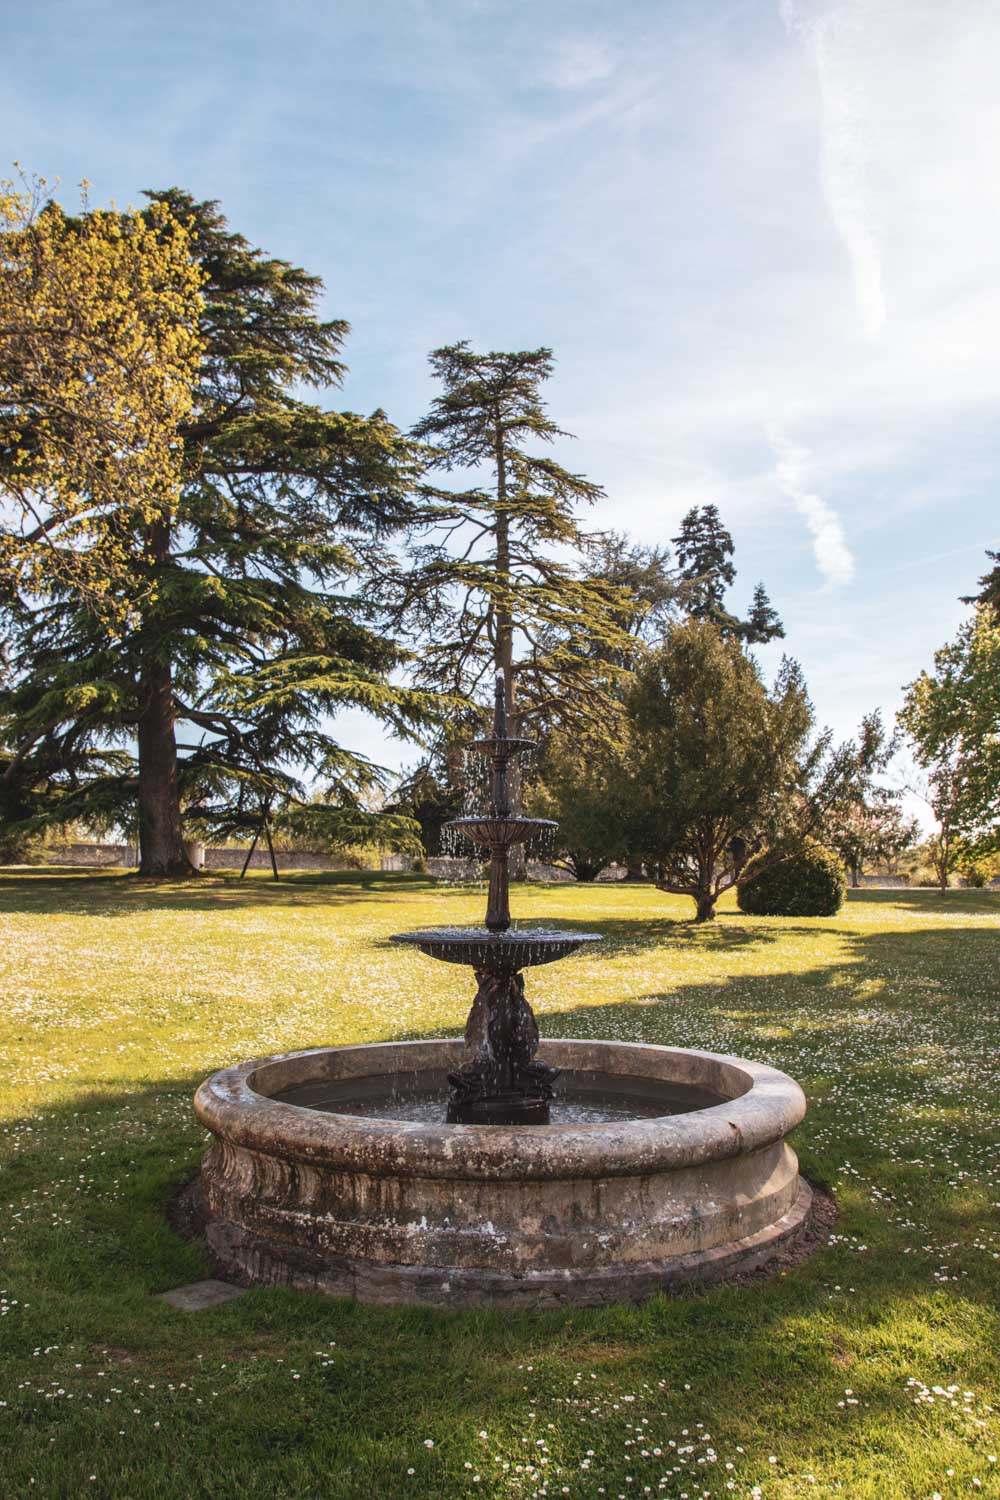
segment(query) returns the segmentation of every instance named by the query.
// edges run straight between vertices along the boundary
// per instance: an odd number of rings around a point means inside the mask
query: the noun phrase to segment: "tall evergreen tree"
[[[721,625],[730,623],[733,617],[723,608],[723,597],[735,581],[736,571],[732,558],[735,550],[731,534],[723,524],[718,508],[713,504],[700,507],[692,507],[684,516],[679,534],[672,539],[680,569],[680,575],[687,585],[686,596],[686,613],[696,619],[706,619]]]
[[[877,714],[863,721],[858,740],[834,747],[829,730],[813,737],[813,714],[799,666],[786,658],[769,690],[754,659],[713,621],[690,619],[673,628],[660,648],[650,653],[637,670],[628,700],[629,752],[625,764],[631,785],[620,803],[631,826],[625,830],[627,847],[641,850],[663,891],[692,896],[698,921],[712,920],[720,894],[741,881],[747,849],[758,843],[768,846],[768,859],[778,862],[782,851],[814,836],[838,810],[868,794],[873,776],[883,770],[890,749]]]
[[[7,598],[10,671],[0,707],[8,748],[7,785],[33,786],[31,770],[63,762],[67,769],[45,783],[61,792],[59,817],[84,817],[137,804],[142,873],[159,876],[190,874],[183,844],[184,826],[230,830],[246,826],[275,796],[311,806],[304,775],[318,776],[356,838],[368,825],[364,802],[373,768],[336,742],[327,717],[346,705],[360,706],[400,733],[410,733],[427,706],[422,695],[390,684],[400,652],[374,628],[359,579],[381,554],[384,537],[409,519],[420,457],[379,410],[367,417],[323,409],[293,392],[339,384],[347,323],[319,318],[320,279],[255,247],[229,228],[217,205],[175,189],[153,194],[150,212],[185,226],[195,264],[201,269],[200,355],[190,412],[179,421],[180,485],[119,495],[108,521],[124,562],[115,582],[121,618],[114,629],[67,567],[81,538],[51,533],[52,563],[43,579]],[[6,490],[40,428],[29,388],[0,414],[0,490]],[[109,746],[120,753],[114,764],[99,758]]]
[[[987,557],[995,564],[979,580],[980,588],[978,594],[971,596],[963,596],[962,602],[985,605],[991,612],[995,620],[1000,624],[1000,552],[987,549]]]
[[[553,359],[550,349],[478,354],[465,341],[433,351],[429,362],[443,389],[412,436],[434,445],[434,464],[440,471],[468,470],[481,482],[463,491],[427,486],[426,508],[407,574],[397,576],[397,621],[421,643],[417,673],[420,683],[474,699],[496,672],[503,674],[510,721],[522,729],[533,722],[570,720],[594,708],[608,669],[594,660],[593,644],[617,645],[625,634],[612,609],[621,594],[603,578],[581,576],[571,556],[589,543],[576,512],[602,495],[601,487],[533,449],[565,435],[548,416],[540,387],[552,375]]]
[[[767,642],[777,638],[784,638],[785,631],[777,611],[773,608],[763,583],[759,582],[755,588],[751,606],[747,619],[743,626],[743,637],[750,644]]]
[[[718,626],[724,635],[752,644],[762,644],[785,635],[783,626],[767,595],[763,582],[756,585],[749,617],[744,621],[727,609],[724,600],[736,577],[733,537],[723,523],[718,508],[714,505],[691,508],[683,519],[679,533],[673,540],[680,571],[681,596],[685,613],[693,619],[706,620]]]

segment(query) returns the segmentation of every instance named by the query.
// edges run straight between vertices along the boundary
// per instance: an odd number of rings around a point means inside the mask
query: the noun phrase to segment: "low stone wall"
[[[45,862],[80,867],[117,867],[136,868],[139,854],[134,845],[78,842],[72,844],[53,846],[45,851]],[[325,851],[297,851],[275,850],[279,871],[344,871],[357,868],[352,862]],[[443,856],[429,858],[426,863],[427,872],[432,878],[450,881],[480,881],[484,879],[484,862],[475,859]],[[246,857],[246,849],[204,847],[204,869],[240,870]],[[529,861],[528,870],[529,878],[536,881],[573,883],[573,877],[568,871],[552,865]],[[382,856],[378,867],[384,872],[408,872],[414,869],[414,860],[410,856],[391,854]],[[250,859],[250,869],[259,870],[272,868],[267,846],[259,844]],[[611,866],[596,878],[602,882],[615,882],[625,877],[625,867]]]
[[[135,867],[138,863],[138,852],[136,846],[106,843],[88,843],[80,842],[44,849],[45,863],[85,867]]]
[[[111,867],[135,868],[138,863],[137,848],[129,845],[97,843],[75,843],[45,849],[46,863],[94,868]],[[303,870],[328,871],[348,870],[356,867],[351,862],[321,851],[295,851],[275,850],[279,871]],[[206,869],[241,869],[246,858],[246,849],[206,847],[204,865]],[[267,847],[257,846],[250,860],[250,869],[271,869],[271,862]],[[382,860],[382,868],[399,868],[389,862],[393,857]]]
[[[279,870],[336,871],[356,868],[351,862],[338,858],[334,855],[315,851],[287,851],[278,849],[274,853]],[[205,847],[205,869],[241,869],[246,859],[247,850],[243,849]],[[249,869],[271,869],[271,860],[267,848],[258,845],[250,859]]]

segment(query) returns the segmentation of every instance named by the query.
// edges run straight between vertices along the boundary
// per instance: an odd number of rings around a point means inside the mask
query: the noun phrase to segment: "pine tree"
[[[767,594],[764,584],[760,581],[755,589],[749,614],[743,628],[743,637],[748,644],[766,643],[776,638],[784,638],[785,633],[783,625]]]
[[[987,557],[995,564],[979,579],[980,589],[979,593],[973,596],[963,596],[962,602],[972,604],[983,604],[990,610],[995,620],[1000,624],[1000,552],[987,549]]]
[[[714,504],[692,508],[684,516],[679,534],[672,539],[680,569],[680,577],[687,586],[685,592],[685,609],[690,618],[709,620],[720,625],[730,624],[734,618],[722,607],[725,594],[735,581],[736,570],[732,560],[734,545],[731,534],[722,523],[718,509]]]
[[[412,570],[397,578],[397,621],[419,641],[418,679],[423,684],[474,700],[498,671],[503,675],[510,722],[522,730],[533,723],[572,720],[596,709],[609,668],[594,659],[593,645],[617,646],[626,635],[613,613],[621,592],[603,578],[582,576],[573,565],[571,552],[585,550],[590,540],[577,521],[577,508],[600,497],[601,487],[531,450],[564,435],[548,416],[539,388],[552,375],[553,359],[550,349],[478,354],[465,341],[433,351],[429,363],[444,388],[412,435],[434,445],[434,464],[440,471],[471,470],[482,483],[464,491],[427,487],[421,530],[411,555]]]
[[[368,417],[322,409],[292,392],[338,384],[347,324],[317,317],[321,281],[231,232],[217,206],[175,189],[152,195],[145,222],[182,225],[200,276],[199,355],[189,410],[178,420],[179,484],[116,493],[103,530],[120,551],[114,586],[117,614],[111,622],[77,575],[88,534],[49,532],[47,570],[6,599],[9,669],[0,709],[8,751],[7,785],[59,793],[45,816],[84,818],[137,808],[142,874],[161,876],[190,874],[182,840],[186,829],[243,830],[277,797],[304,815],[313,804],[302,777],[316,775],[355,838],[370,825],[364,805],[375,771],[333,738],[327,717],[346,705],[360,706],[400,733],[410,733],[428,706],[422,695],[390,684],[401,653],[375,628],[360,580],[381,558],[384,538],[409,518],[420,456],[379,411]],[[0,412],[0,490],[9,493],[17,467],[42,432],[31,386],[24,385]],[[74,226],[84,239],[93,222],[88,212]]]
[[[785,635],[778,613],[773,609],[763,584],[759,583],[755,591],[750,613],[746,621],[741,620],[724,606],[725,595],[735,582],[736,568],[732,560],[735,549],[732,535],[724,525],[716,505],[691,508],[684,517],[679,534],[673,540],[680,569],[681,597],[684,611],[690,618],[708,621],[718,626],[724,635],[751,644],[760,644]]]

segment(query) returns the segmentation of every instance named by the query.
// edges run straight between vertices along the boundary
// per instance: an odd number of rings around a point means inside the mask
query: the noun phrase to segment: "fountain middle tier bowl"
[[[469,816],[448,821],[444,826],[455,829],[477,844],[487,847],[492,851],[503,851],[518,843],[526,842],[536,835],[556,828],[558,824],[553,820],[516,817],[493,817],[485,814],[481,816]]]
[[[583,945],[602,941],[600,934],[554,929],[519,929],[496,932],[482,928],[436,928],[392,935],[392,941],[417,947],[426,955],[441,961],[461,964],[492,972],[514,971],[563,959]]]
[[[467,749],[489,757],[507,759],[516,754],[528,752],[537,748],[537,741],[528,738],[490,735],[467,743]]]
[[[572,1123],[525,1126],[446,1124],[447,1078],[466,1058],[461,1040],[440,1040],[328,1048],[260,1059],[220,1071],[200,1086],[195,1113],[214,1138],[202,1167],[199,1188],[205,1236],[221,1267],[243,1281],[292,1285],[381,1303],[416,1302],[441,1306],[598,1304],[640,1300],[658,1291],[723,1278],[770,1261],[803,1231],[812,1199],[786,1137],[805,1115],[804,1094],[791,1078],[761,1063],[694,1050],[607,1041],[546,1039],[538,1056],[561,1071],[558,1087]],[[438,1114],[410,1110],[413,1099],[438,1103]],[[595,1110],[579,1108],[590,1098],[605,1108],[594,1124]]]

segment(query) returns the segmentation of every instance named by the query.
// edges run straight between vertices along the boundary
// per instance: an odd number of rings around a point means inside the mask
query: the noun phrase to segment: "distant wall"
[[[279,870],[298,870],[335,871],[356,868],[353,864],[334,855],[318,851],[291,851],[275,850],[275,857]],[[207,847],[205,851],[205,869],[241,869],[246,858],[246,850]],[[250,859],[249,869],[271,869],[270,855],[266,847],[262,849],[259,844]]]
[[[97,843],[75,843],[51,847],[44,851],[46,863],[84,867],[136,867],[138,863],[137,848],[129,845]],[[353,864],[332,854],[319,851],[289,851],[275,850],[279,870],[301,870],[334,871],[356,868]],[[246,856],[246,850],[207,847],[205,851],[205,869],[241,869]],[[250,869],[270,869],[270,856],[266,848],[257,847],[250,859]],[[400,868],[391,861],[397,857],[389,857],[382,861],[382,868]]]
[[[889,874],[880,875],[876,874],[870,875],[862,873],[861,882],[862,887],[889,888],[905,888],[909,886],[909,876],[902,874],[893,875]]]
[[[114,866],[135,867],[138,863],[136,846],[105,843],[78,843],[46,847],[43,852],[46,863],[77,866],[95,867]]]
[[[45,852],[46,862],[83,867],[137,867],[138,860],[135,846],[117,844],[82,842],[47,848]],[[357,868],[352,862],[323,851],[289,851],[275,850],[279,871],[344,871]],[[433,857],[426,861],[427,872],[432,878],[450,881],[481,881],[485,863],[473,858]],[[240,849],[205,847],[205,869],[241,869],[247,852]],[[574,879],[569,872],[558,867],[529,861],[528,874],[532,880],[571,883]],[[409,856],[394,854],[381,857],[379,868],[384,872],[407,872],[413,870],[414,860]],[[250,869],[270,869],[270,856],[266,847],[257,846],[250,860]],[[611,866],[597,878],[603,882],[613,882],[625,877],[625,867]]]
[[[484,862],[471,858],[466,859],[448,856],[429,857],[426,862],[428,872],[433,878],[452,881],[479,881],[483,879]],[[557,866],[529,860],[527,867],[529,879],[537,881],[575,884],[573,875],[567,870]],[[625,878],[626,870],[624,866],[612,865],[598,876],[597,880],[604,883],[612,883]],[[392,868],[413,868],[411,860]]]

